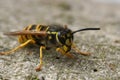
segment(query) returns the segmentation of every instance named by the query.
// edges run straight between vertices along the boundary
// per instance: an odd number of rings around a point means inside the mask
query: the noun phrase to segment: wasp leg
[[[61,48],[57,48],[56,51],[60,52],[61,54],[65,55],[70,58],[74,58],[74,56],[68,52],[66,54],[65,51],[64,52]]]
[[[86,52],[82,52],[74,45],[76,44],[72,44],[72,48],[78,53],[81,53],[79,54],[86,56],[88,56],[92,53]]]
[[[0,55],[7,55],[12,53],[13,52],[14,52],[19,49],[23,47],[24,47],[30,43],[33,43],[34,45],[35,41],[33,40],[27,40],[27,41],[23,43],[17,47],[16,47],[13,49],[9,51],[5,52],[0,52]]]
[[[36,71],[40,71],[42,66],[42,49],[46,49],[44,48],[46,47],[42,46],[40,48],[40,62],[36,69]]]

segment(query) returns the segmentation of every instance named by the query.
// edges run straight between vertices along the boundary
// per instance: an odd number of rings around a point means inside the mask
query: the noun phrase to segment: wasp
[[[41,24],[36,25],[32,24],[34,25],[30,25],[24,28],[23,30],[10,32],[4,33],[6,35],[18,36],[18,41],[20,44],[20,45],[8,51],[4,52],[0,52],[0,55],[7,55],[12,53],[18,50],[19,49],[29,45],[36,45],[40,46],[40,59],[39,57],[40,61],[39,64],[36,68],[35,67],[36,71],[40,71],[43,63],[42,64],[43,53],[43,49],[48,50],[52,48],[56,49],[56,51],[70,58],[72,58],[74,57],[70,52],[71,49],[75,50],[74,51],[83,55],[90,55],[90,53],[88,52],[82,52],[77,48],[73,42],[74,34],[81,31],[90,30],[100,30],[100,28],[89,28],[81,29],[74,31],[70,30],[72,29],[67,28],[67,25],[63,26],[63,25],[54,24],[46,25],[39,25]]]

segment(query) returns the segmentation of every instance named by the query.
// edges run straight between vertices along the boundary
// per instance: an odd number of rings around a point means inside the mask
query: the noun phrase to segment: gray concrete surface
[[[39,62],[39,48],[24,48],[18,51],[13,54],[5,56],[0,56],[0,80],[120,80],[120,4],[118,3],[110,3],[104,2],[106,3],[96,0],[42,0],[9,0],[1,0],[0,3],[0,52],[5,51],[11,49],[16,46],[19,45],[16,38],[14,37],[10,37],[3,35],[3,32],[11,31],[16,30],[20,30],[24,28],[24,26],[26,26],[30,24],[45,24],[54,23],[67,24],[70,29],[75,30],[88,27],[99,27],[102,29],[99,31],[90,31],[82,32],[75,34],[75,39],[74,41],[81,50],[82,51],[90,52],[93,54],[90,56],[83,56],[78,54],[71,51],[75,56],[75,59],[71,59],[67,58],[66,57],[59,54],[53,50],[44,52],[44,56],[43,58],[44,64],[42,68],[42,71],[38,72],[37,73],[34,69],[37,65]],[[56,57],[60,57],[60,59],[56,59]],[[29,55],[27,54],[32,53]]]

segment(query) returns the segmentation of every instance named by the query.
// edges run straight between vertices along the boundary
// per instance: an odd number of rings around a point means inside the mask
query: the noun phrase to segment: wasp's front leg
[[[75,44],[72,44],[72,48],[78,53],[81,53],[79,54],[86,56],[88,56],[92,53],[86,52],[82,52],[77,48]]]
[[[68,52],[67,53],[63,50],[61,48],[57,48],[56,51],[60,52],[61,54],[65,55],[70,58],[74,58],[74,56]]]

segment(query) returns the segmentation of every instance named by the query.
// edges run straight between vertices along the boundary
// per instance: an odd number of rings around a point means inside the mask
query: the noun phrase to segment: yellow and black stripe
[[[35,40],[35,41],[39,40],[39,43],[42,39],[43,41],[45,37],[44,36],[34,35],[21,35],[18,37],[18,41],[21,43],[23,43],[30,39]],[[37,32],[43,31],[47,31],[49,27],[44,25],[30,25],[26,27],[25,26],[24,31],[39,31]]]

